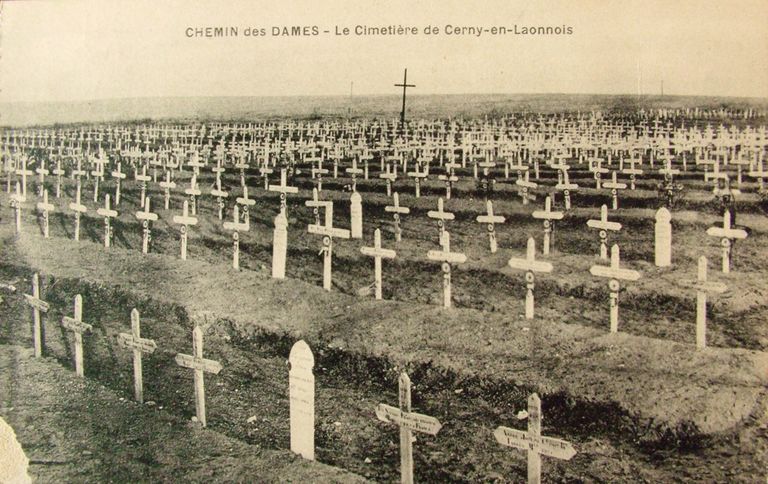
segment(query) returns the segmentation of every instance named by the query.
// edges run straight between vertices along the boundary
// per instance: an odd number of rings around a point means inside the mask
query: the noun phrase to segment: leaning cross
[[[111,209],[110,202],[110,195],[105,193],[105,207],[97,209],[97,214],[104,217],[105,231],[105,237],[104,244],[105,248],[109,248],[111,243],[112,233],[112,229],[110,221],[111,217],[117,217],[118,215],[117,211]]]
[[[40,357],[42,353],[41,324],[41,312],[47,313],[49,309],[49,304],[41,299],[40,293],[39,275],[35,273],[32,279],[32,295],[24,294],[26,302],[33,309],[33,331],[34,351],[35,357]]]
[[[710,227],[706,233],[711,236],[722,237],[721,241],[722,249],[722,273],[730,273],[732,245],[736,239],[745,239],[748,235],[746,231],[742,229],[735,229],[731,227],[731,212],[725,209],[723,216],[723,227]]]
[[[505,217],[497,215],[494,215],[492,201],[488,200],[486,203],[487,209],[487,214],[483,215],[477,216],[476,220],[480,223],[486,223],[489,237],[490,247],[491,253],[496,253],[497,249],[497,245],[495,229],[495,223],[505,223]]]
[[[618,245],[614,244],[611,249],[611,262],[609,267],[597,265],[590,267],[590,273],[594,276],[611,278],[609,282],[610,296],[610,333],[616,333],[618,328],[618,308],[620,285],[619,280],[636,281],[641,277],[639,272],[632,270],[620,268],[620,254]]]
[[[188,226],[197,224],[198,220],[195,216],[190,216],[188,202],[186,199],[183,203],[183,210],[181,216],[177,215],[173,215],[173,223],[182,225],[180,230],[181,234],[181,259],[186,261],[187,257],[188,229]]]
[[[308,232],[312,234],[323,235],[323,245],[321,252],[324,256],[323,283],[323,288],[328,291],[331,291],[332,263],[332,247],[333,237],[338,237],[346,239],[350,239],[351,235],[350,230],[335,228],[333,227],[332,212],[332,205],[330,205],[326,212],[326,216],[325,225],[311,224],[308,227]]]
[[[467,258],[465,254],[450,251],[450,233],[446,231],[441,237],[441,242],[443,250],[438,251],[434,250],[430,250],[427,255],[428,259],[442,262],[443,280],[443,292],[444,290],[443,305],[446,308],[450,308],[452,300],[451,273],[452,268],[451,264],[462,263],[466,262]]]
[[[534,272],[550,273],[553,269],[552,263],[541,261],[535,261],[535,239],[532,237],[527,240],[527,250],[525,258],[510,258],[508,264],[511,268],[523,270],[527,271],[525,277],[527,290],[525,304],[525,315],[526,319],[532,319],[534,316],[534,296],[533,292],[535,283],[535,277]]]
[[[494,431],[494,437],[499,444],[527,451],[528,455],[527,466],[528,484],[539,484],[541,480],[541,455],[552,457],[563,460],[570,460],[577,452],[569,442],[551,437],[541,436],[541,424],[543,419],[542,415],[540,398],[534,393],[528,398],[528,431],[523,431],[500,426]]]
[[[249,218],[244,222],[240,222],[239,211],[239,206],[235,204],[233,211],[233,222],[223,222],[223,229],[233,231],[233,268],[239,271],[239,256],[240,252],[239,243],[239,231],[249,231]]]
[[[136,218],[142,221],[143,232],[142,247],[142,253],[147,254],[149,250],[149,244],[151,240],[151,227],[149,221],[158,221],[158,214],[150,212],[150,198],[146,197],[143,211],[137,211],[135,214]]]
[[[385,212],[394,213],[393,218],[394,222],[394,226],[395,238],[396,242],[400,242],[402,239],[402,231],[400,227],[400,214],[410,214],[410,208],[406,207],[401,207],[399,204],[399,196],[397,192],[392,194],[393,200],[393,205],[389,205],[385,206]]]
[[[412,432],[417,432],[435,435],[440,431],[442,425],[436,418],[418,413],[412,412],[411,399],[411,380],[404,371],[399,377],[399,408],[382,403],[377,406],[375,411],[378,419],[384,422],[397,424],[400,428],[400,450],[401,472],[401,483],[408,484],[413,484],[413,439]]]
[[[37,203],[37,209],[42,213],[43,221],[43,232],[44,238],[49,238],[49,212],[55,210],[55,206],[48,201],[48,193],[47,189],[43,189],[43,200]]]
[[[376,228],[374,235],[374,247],[361,247],[360,251],[363,254],[374,258],[375,286],[375,298],[380,300],[382,297],[382,258],[393,259],[397,256],[395,250],[385,249],[381,247],[381,236],[380,229]]]
[[[557,211],[552,211],[551,203],[551,199],[548,195],[545,200],[545,211],[540,211],[538,210],[533,212],[532,215],[535,219],[543,219],[544,232],[543,241],[543,255],[548,255],[550,251],[550,247],[554,245],[554,232],[555,228],[554,221],[563,219],[564,215],[563,212]]]
[[[195,326],[193,333],[193,355],[182,354],[180,353],[176,355],[175,360],[178,365],[187,368],[194,369],[194,375],[195,397],[197,419],[202,426],[206,426],[205,392],[204,385],[204,372],[217,374],[222,370],[222,365],[217,361],[207,359],[203,358],[203,339],[202,330],[199,326]]]
[[[438,211],[428,211],[427,216],[430,218],[436,219],[438,227],[439,233],[439,242],[442,246],[442,239],[445,233],[445,220],[453,220],[455,217],[453,213],[449,212],[445,212],[443,208],[443,198],[439,196],[438,201]]]
[[[142,354],[145,353],[151,354],[156,350],[157,346],[154,340],[150,339],[142,338],[140,332],[140,318],[138,310],[134,308],[131,313],[131,333],[120,333],[118,336],[118,343],[122,348],[133,350],[134,389],[135,398],[139,403],[143,403],[143,385]]]
[[[65,316],[62,319],[62,325],[64,328],[74,332],[75,346],[75,364],[76,374],[80,377],[84,377],[83,351],[82,342],[82,334],[86,331],[92,331],[92,325],[82,322],[82,298],[79,293],[75,298],[74,305],[74,317],[72,318]]]
[[[604,260],[608,259],[607,241],[608,235],[608,231],[617,231],[621,230],[621,224],[617,222],[608,222],[608,210],[606,205],[602,205],[600,219],[596,220],[592,219],[587,221],[588,227],[600,229],[599,235],[600,239],[600,258]]]

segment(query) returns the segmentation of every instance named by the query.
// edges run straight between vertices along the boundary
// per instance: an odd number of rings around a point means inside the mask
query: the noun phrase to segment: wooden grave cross
[[[61,196],[62,177],[64,176],[66,172],[61,166],[61,158],[57,158],[57,167],[51,171],[57,177],[56,190],[56,198],[60,198]]]
[[[326,209],[325,214],[332,213],[332,208],[333,202],[329,201],[324,201],[319,199],[319,190],[315,187],[313,190],[313,196],[312,200],[305,201],[305,206],[313,208],[313,214],[315,217],[315,224],[319,225],[321,224],[320,213],[320,209]]]
[[[141,337],[140,318],[138,310],[134,308],[131,312],[131,333],[120,333],[118,336],[118,342],[121,347],[133,351],[134,392],[136,401],[143,404],[143,380],[142,359],[143,353],[152,354],[156,350],[157,346],[154,340]]]
[[[401,214],[410,214],[410,208],[400,206],[399,201],[399,196],[397,192],[392,193],[393,203],[394,204],[385,206],[385,212],[393,213],[394,229],[396,243],[402,241],[402,231],[400,225]]]
[[[128,176],[121,171],[121,163],[117,162],[116,166],[116,170],[111,172],[111,176],[116,180],[115,195],[115,206],[119,205],[121,197],[121,185],[122,181]]]
[[[608,173],[610,170],[606,168],[602,167],[603,158],[589,158],[589,171],[591,171],[596,182],[595,189],[601,189],[601,184],[602,174]]]
[[[15,210],[15,224],[16,232],[18,235],[21,231],[22,209],[22,203],[26,201],[26,197],[23,193],[21,188],[21,184],[17,179],[15,193],[9,197],[9,203],[11,207]]]
[[[611,190],[612,204],[612,209],[617,211],[618,207],[618,190],[624,189],[628,188],[626,184],[617,182],[617,175],[616,171],[612,171],[612,178],[610,182],[604,182],[602,185],[603,188],[608,188]]]
[[[697,348],[702,349],[706,347],[707,306],[707,292],[724,293],[727,289],[726,284],[708,280],[707,275],[708,262],[706,256],[700,256],[698,260],[697,277],[696,281],[686,281],[686,285],[693,286],[696,290],[696,344]]]
[[[758,186],[760,191],[764,191],[764,179],[768,177],[768,171],[764,170],[762,159],[761,157],[754,168],[748,172],[748,176],[749,176],[758,180]]]
[[[495,227],[496,223],[505,223],[505,217],[497,215],[494,215],[493,208],[491,200],[486,200],[487,214],[477,216],[477,222],[487,224],[487,230],[489,237],[490,249],[491,253],[497,253],[497,245]]]
[[[43,223],[43,232],[44,238],[49,238],[49,213],[55,210],[55,206],[49,202],[48,197],[48,190],[43,188],[43,194],[42,192],[43,200],[37,203],[37,210],[42,213]]]
[[[308,233],[322,235],[323,237],[321,253],[324,257],[323,280],[323,286],[325,290],[330,291],[332,283],[332,257],[333,237],[337,237],[345,239],[351,239],[351,234],[349,230],[336,228],[333,227],[333,208],[331,203],[326,209],[326,214],[325,225],[313,224],[308,225]]]
[[[495,182],[490,176],[490,170],[496,166],[496,163],[492,161],[484,161],[477,163],[477,166],[483,169],[483,177],[480,182],[481,184],[481,190],[486,198],[487,200],[491,190],[492,186]]]
[[[527,451],[527,484],[541,484],[541,455],[552,457],[563,460],[570,460],[577,452],[570,443],[563,440],[541,435],[541,426],[543,418],[541,410],[541,400],[535,392],[528,399],[527,431],[523,431],[501,426],[494,431],[494,437],[499,444]]]
[[[414,171],[406,173],[408,174],[406,175],[414,179],[415,187],[415,194],[416,198],[420,198],[420,188],[421,180],[426,178],[428,176],[428,172],[424,168],[422,171],[422,166],[418,162],[415,166]]]
[[[281,213],[286,214],[286,208],[287,204],[286,201],[287,193],[298,193],[298,187],[290,186],[287,185],[287,172],[285,168],[281,168],[280,179],[280,185],[268,185],[268,191],[279,192],[280,196],[280,209]]]
[[[552,271],[553,267],[551,263],[543,261],[537,261],[535,258],[535,241],[532,236],[527,242],[526,258],[509,258],[508,265],[512,268],[527,271],[525,276],[527,292],[525,302],[525,315],[526,319],[533,319],[534,315],[534,296],[533,292],[535,284],[535,272],[541,272],[548,273]]]
[[[49,175],[49,171],[46,167],[45,160],[41,159],[39,163],[39,167],[34,170],[39,175],[38,190],[38,196],[42,197],[45,189],[45,183],[44,185],[45,176]]]
[[[246,187],[245,174],[245,170],[249,168],[248,163],[245,156],[242,152],[238,159],[238,162],[233,167],[240,170],[240,175],[241,187]]]
[[[76,374],[80,377],[84,377],[83,349],[82,342],[82,334],[87,331],[92,331],[92,325],[82,322],[82,296],[79,294],[75,296],[74,305],[74,317],[63,316],[62,321],[62,326],[66,329],[74,333],[75,347],[75,364]]]
[[[635,281],[642,277],[640,273],[634,270],[620,268],[620,254],[618,244],[614,244],[611,249],[611,259],[610,266],[606,266],[594,265],[590,268],[590,272],[593,276],[610,278],[609,285],[610,293],[610,333],[616,333],[618,329],[619,300],[620,284],[619,280]]]
[[[260,175],[263,179],[264,183],[264,189],[267,190],[269,189],[269,175],[273,173],[273,169],[269,167],[267,159],[262,164],[259,169]]]
[[[32,295],[24,294],[26,303],[32,308],[33,314],[33,333],[34,351],[35,357],[40,357],[42,353],[41,322],[41,313],[47,313],[50,307],[48,303],[41,299],[39,277],[38,273],[34,273],[32,279]]]
[[[118,216],[118,212],[112,209],[110,205],[110,195],[105,193],[105,207],[97,209],[97,214],[104,217],[105,233],[104,244],[105,248],[109,248],[111,244],[111,240],[113,235],[113,230],[111,224],[111,218]]]
[[[236,197],[236,203],[242,205],[242,214],[241,216],[242,220],[249,224],[250,218],[249,214],[250,210],[250,207],[254,206],[257,200],[249,198],[248,189],[247,185],[243,185],[242,188],[243,192],[241,197]]]
[[[729,210],[725,210],[723,214],[723,227],[714,226],[707,229],[707,235],[721,237],[722,255],[722,273],[729,273],[731,264],[732,252],[733,245],[737,239],[745,239],[748,235],[746,231],[742,229],[731,228],[731,214]]]
[[[147,187],[147,183],[151,180],[151,177],[146,174],[147,168],[146,164],[142,166],[142,172],[140,175],[137,170],[135,170],[134,179],[137,181],[141,182],[140,202],[140,207],[143,208],[145,207],[145,203]]]
[[[87,211],[87,207],[81,203],[81,185],[78,177],[78,181],[76,187],[76,195],[75,202],[69,203],[69,209],[75,212],[74,217],[75,217],[74,240],[79,241],[80,230],[81,214],[86,213]]]
[[[564,213],[559,211],[552,211],[552,204],[551,199],[548,195],[545,200],[545,208],[543,211],[537,210],[532,213],[533,218],[544,220],[543,224],[544,228],[543,245],[543,255],[548,255],[550,252],[550,248],[554,246],[554,240],[555,220],[562,220],[564,217]]]
[[[171,178],[171,174],[170,170],[166,170],[165,175],[165,180],[160,182],[159,186],[164,189],[164,209],[169,211],[169,207],[171,190],[172,189],[176,188],[176,184]]]
[[[446,231],[441,238],[441,244],[443,249],[439,251],[434,250],[430,250],[427,255],[428,259],[442,262],[443,279],[443,307],[450,308],[452,303],[452,295],[451,278],[452,264],[458,264],[466,262],[467,258],[465,254],[450,251],[450,233]]]
[[[201,195],[201,191],[198,186],[197,181],[196,175],[193,175],[190,180],[190,186],[184,190],[184,193],[189,196],[190,207],[190,211],[193,217],[196,215],[197,201],[197,197]]]
[[[181,225],[180,231],[181,235],[181,251],[180,256],[182,260],[187,260],[188,230],[189,225],[196,225],[198,221],[197,217],[189,215],[189,207],[188,202],[186,199],[183,203],[182,216],[174,215],[172,219],[173,223]]]
[[[90,172],[91,175],[94,179],[94,184],[93,199],[94,203],[98,202],[98,199],[100,182],[103,181],[105,174],[104,161],[99,158],[95,159],[95,169]]]
[[[217,198],[218,214],[218,219],[223,221],[223,210],[225,205],[224,198],[229,197],[229,193],[222,190],[220,174],[217,172],[215,183],[215,188],[210,191],[211,195]]]
[[[150,212],[150,198],[146,197],[143,211],[137,211],[135,215],[137,219],[142,221],[143,234],[142,243],[142,253],[147,254],[149,250],[149,245],[151,241],[151,228],[150,221],[158,221],[158,214]]]
[[[608,222],[608,210],[605,204],[601,206],[600,219],[598,220],[592,219],[587,221],[587,227],[600,229],[599,235],[600,239],[600,258],[604,260],[608,260],[608,231],[617,231],[621,230],[622,226],[619,222]]]
[[[377,228],[374,233],[374,247],[361,247],[360,252],[367,256],[374,257],[375,294],[375,298],[378,300],[382,299],[382,258],[393,259],[396,257],[396,251],[389,249],[385,249],[381,247],[381,236],[380,229]]]
[[[350,174],[352,179],[352,183],[351,188],[352,192],[356,192],[356,177],[359,175],[364,173],[363,169],[358,168],[357,163],[357,155],[352,160],[352,167],[345,170],[346,173]]]
[[[240,253],[239,242],[239,232],[243,231],[247,232],[249,229],[249,218],[244,222],[240,221],[239,210],[239,205],[235,204],[233,211],[233,222],[223,222],[223,229],[233,231],[233,263],[232,265],[234,269],[239,270],[239,257]]]
[[[630,168],[624,168],[621,170],[623,174],[628,174],[630,182],[630,189],[635,191],[636,187],[636,177],[643,174],[643,170],[635,167],[636,159],[633,158],[629,160],[630,164]]]
[[[564,206],[565,210],[571,210],[571,191],[579,188],[579,184],[572,183],[570,182],[567,165],[563,165],[565,168],[558,171],[562,180],[559,180],[555,187],[557,190],[561,190],[563,195],[564,202]]]
[[[413,432],[424,433],[435,436],[443,426],[438,419],[412,411],[411,396],[411,380],[404,371],[399,378],[399,404],[397,408],[383,403],[378,405],[375,410],[378,419],[384,422],[397,424],[400,429],[400,446],[401,480],[402,484],[412,484],[414,467],[413,456]]]
[[[449,162],[444,165],[446,169],[446,173],[438,176],[438,180],[444,181],[446,188],[446,200],[449,200],[451,197],[452,187],[454,183],[458,182],[459,178],[454,173],[455,168],[461,167],[461,165],[453,162]]]
[[[428,211],[427,216],[430,218],[437,220],[439,239],[438,241],[441,246],[443,244],[442,239],[445,232],[445,220],[454,220],[455,216],[453,213],[444,211],[444,205],[443,198],[439,196],[438,201],[438,207],[437,211]]]
[[[322,191],[322,177],[328,174],[329,170],[322,167],[322,158],[317,158],[317,167],[312,166],[311,170],[311,174],[312,178],[316,181],[316,187],[318,191]]]
[[[518,178],[515,184],[521,188],[518,191],[518,195],[521,197],[523,205],[527,205],[529,201],[535,201],[536,197],[534,193],[530,193],[530,190],[535,189],[538,185],[534,182],[529,181],[529,171],[524,171],[524,178]]]
[[[35,174],[35,172],[31,170],[26,167],[26,163],[23,159],[20,162],[20,167],[16,170],[17,175],[21,175],[22,179],[21,185],[22,191],[23,196],[26,197],[27,193],[27,176],[31,176]]]
[[[194,370],[194,385],[196,409],[196,414],[198,422],[204,427],[206,426],[205,391],[204,384],[204,372],[218,374],[222,369],[222,365],[217,361],[203,358],[203,336],[202,329],[197,325],[193,330],[193,355],[178,353],[175,357],[175,362],[180,366]]]
[[[397,177],[396,169],[395,167],[395,171],[391,171],[391,164],[387,162],[384,172],[379,174],[379,178],[384,179],[386,183],[387,197],[391,196],[393,183],[396,181]]]

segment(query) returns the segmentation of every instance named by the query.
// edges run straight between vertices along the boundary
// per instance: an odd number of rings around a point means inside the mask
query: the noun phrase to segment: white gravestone
[[[287,251],[287,217],[283,212],[279,212],[275,218],[274,222],[273,243],[272,272],[272,277],[278,279],[285,279],[285,274]]]
[[[363,235],[363,220],[362,197],[358,192],[354,191],[350,197],[351,205],[350,211],[351,215],[351,239],[362,239]]]
[[[669,267],[671,264],[672,240],[671,214],[666,207],[662,207],[656,212],[655,221],[655,265],[658,267]]]
[[[313,374],[314,358],[311,350],[305,341],[301,340],[294,344],[290,352],[289,361],[290,426],[291,446],[291,451],[309,460],[314,460],[315,392],[315,379]]]

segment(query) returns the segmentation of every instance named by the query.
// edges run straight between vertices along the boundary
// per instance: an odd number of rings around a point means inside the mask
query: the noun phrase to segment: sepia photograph
[[[0,484],[45,483],[768,483],[768,3],[764,0],[325,0],[0,0]]]

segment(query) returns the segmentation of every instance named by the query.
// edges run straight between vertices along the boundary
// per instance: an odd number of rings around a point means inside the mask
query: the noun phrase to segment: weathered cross
[[[725,210],[723,214],[723,227],[710,227],[706,233],[711,236],[721,237],[722,255],[722,273],[730,273],[732,247],[736,239],[745,239],[748,235],[746,231],[742,229],[736,229],[731,227],[731,214],[729,210]]]
[[[94,182],[93,201],[96,202],[98,201],[99,187],[100,183],[103,179],[105,175],[104,161],[99,158],[94,160],[95,165],[95,169],[90,172],[91,176],[94,177]]]
[[[40,160],[39,167],[34,171],[39,175],[38,194],[40,196],[42,196],[45,188],[44,182],[45,176],[49,175],[49,170],[47,169],[45,164],[45,160]]]
[[[268,185],[268,191],[279,192],[280,194],[280,211],[285,214],[286,212],[286,201],[287,193],[298,193],[298,187],[288,186],[287,183],[287,173],[285,168],[281,168],[280,185]]]
[[[169,169],[165,173],[165,180],[160,182],[159,186],[164,189],[164,209],[169,210],[170,195],[171,189],[176,188],[176,184],[171,178],[171,173]]]
[[[561,180],[555,185],[555,188],[562,191],[564,200],[564,206],[565,210],[571,210],[571,190],[576,190],[579,188],[579,184],[571,183],[569,179],[568,169],[567,165],[563,165],[565,168],[559,171]]]
[[[267,159],[262,164],[259,169],[260,175],[263,179],[264,183],[264,189],[267,190],[269,189],[269,175],[273,173],[274,169],[270,168]]]
[[[553,269],[552,263],[541,261],[535,261],[535,239],[532,237],[527,240],[527,250],[525,258],[509,258],[508,265],[512,268],[527,271],[525,276],[527,292],[525,302],[525,315],[526,319],[532,319],[534,316],[534,296],[533,292],[535,283],[535,272],[550,273]]]
[[[635,191],[636,187],[636,177],[643,174],[643,170],[635,167],[636,159],[633,158],[629,160],[630,162],[630,168],[624,168],[621,170],[623,174],[628,174],[630,182],[630,189]]]
[[[249,228],[249,219],[243,222],[240,221],[239,211],[239,207],[236,203],[233,210],[233,222],[223,222],[223,229],[233,231],[233,268],[239,271],[239,256],[240,252],[239,243],[239,232],[242,231],[248,232]]]
[[[602,174],[608,173],[610,171],[606,168],[602,167],[603,158],[591,158],[589,161],[589,169],[593,174],[596,184],[595,188],[599,190],[601,187],[601,182]]]
[[[69,204],[70,210],[74,211],[75,223],[74,236],[74,240],[79,241],[80,229],[81,214],[86,213],[87,211],[87,207],[81,203],[81,185],[78,180],[76,187],[76,197],[75,202]]]
[[[493,208],[491,200],[487,200],[486,204],[487,210],[487,215],[480,215],[476,217],[477,222],[487,224],[487,229],[489,237],[490,249],[491,253],[497,253],[497,245],[495,227],[496,223],[505,223],[505,217],[497,215],[494,215]]]
[[[434,250],[430,250],[427,255],[428,259],[442,262],[443,279],[443,306],[450,309],[452,302],[452,295],[451,278],[452,264],[458,264],[466,262],[467,258],[465,254],[450,251],[450,233],[445,231],[441,237],[441,244],[443,249],[439,251]]]
[[[215,183],[215,188],[210,191],[211,195],[217,198],[218,214],[219,221],[223,219],[223,210],[225,205],[224,198],[229,198],[229,193],[223,190],[222,191],[220,174],[217,172]]]
[[[32,309],[33,313],[33,331],[34,351],[35,357],[40,357],[42,353],[41,322],[40,312],[47,313],[49,309],[49,304],[41,299],[39,279],[38,273],[34,273],[32,280],[32,295],[24,294],[26,302]]]
[[[441,423],[434,417],[412,412],[411,395],[411,380],[404,371],[399,378],[399,406],[395,407],[382,403],[377,406],[375,411],[378,419],[385,422],[398,424],[400,431],[400,445],[401,479],[402,484],[413,484],[413,440],[412,432],[418,432],[430,435],[436,435],[442,427]]]
[[[543,255],[549,255],[551,246],[554,246],[554,240],[555,220],[562,220],[564,216],[563,212],[557,211],[552,211],[552,204],[551,199],[548,195],[545,200],[545,208],[543,211],[537,210],[532,213],[533,218],[544,220],[543,224],[544,228],[543,245]]]
[[[639,272],[632,270],[620,268],[620,253],[618,244],[614,244],[611,249],[611,262],[609,267],[597,265],[591,267],[590,272],[593,276],[610,278],[609,285],[610,293],[610,333],[616,333],[618,329],[618,317],[620,284],[619,280],[636,281],[642,276]]]
[[[11,195],[9,200],[10,205],[15,211],[15,225],[17,234],[21,232],[21,225],[22,203],[26,201],[26,196],[22,193],[21,184],[17,179],[16,184],[15,194]]]
[[[454,220],[455,216],[453,213],[444,211],[444,207],[443,198],[439,196],[438,201],[438,207],[437,211],[428,211],[427,216],[430,218],[436,219],[438,227],[439,233],[439,238],[438,242],[442,245],[443,236],[445,232],[445,220]]]
[[[150,221],[158,221],[158,214],[150,212],[150,198],[146,197],[143,211],[137,211],[135,215],[137,219],[142,221],[143,232],[142,245],[142,253],[147,254],[149,250],[149,244],[151,240],[151,228]]]
[[[600,229],[599,235],[600,239],[600,258],[606,260],[608,259],[607,241],[608,237],[608,231],[619,231],[622,227],[620,223],[616,222],[608,222],[608,210],[606,205],[601,205],[600,220],[591,219],[587,221],[588,227]]]
[[[143,382],[142,359],[143,353],[151,354],[156,350],[157,346],[154,340],[141,337],[140,318],[138,310],[134,308],[131,313],[131,333],[120,333],[118,336],[118,343],[122,348],[133,350],[134,389],[135,398],[139,403],[143,403]]]
[[[351,190],[356,193],[356,177],[365,172],[357,166],[357,155],[352,160],[352,167],[345,170],[345,172],[351,175],[352,181]]]
[[[446,190],[446,198],[447,200],[451,198],[451,194],[452,188],[453,183],[458,182],[459,178],[454,173],[454,169],[462,166],[457,163],[451,162],[444,165],[446,169],[446,174],[438,175],[438,179],[445,182]]]
[[[407,84],[407,67],[404,71],[404,79],[402,84],[395,84],[395,87],[403,87],[402,108],[400,118],[401,124],[403,131],[405,128],[405,117],[406,95],[406,89],[409,87],[417,87],[411,84]]]
[[[337,237],[345,239],[349,239],[351,235],[349,230],[336,228],[333,227],[332,204],[326,210],[326,214],[325,225],[313,224],[308,225],[308,232],[312,234],[322,235],[323,239],[321,252],[324,256],[323,281],[323,286],[325,290],[330,291],[332,283],[332,257],[333,237]]]
[[[697,348],[702,349],[706,347],[707,304],[707,292],[722,293],[727,290],[726,284],[707,280],[707,270],[708,262],[706,256],[700,256],[698,260],[697,277],[696,281],[686,281],[686,285],[693,286],[696,290],[697,299],[696,308],[696,342]]]
[[[110,205],[110,195],[105,193],[105,207],[97,209],[97,214],[104,217],[105,231],[105,235],[104,244],[105,248],[109,248],[111,243],[111,239],[113,234],[110,219],[118,216],[118,212],[112,209]]]
[[[376,228],[374,235],[374,247],[361,247],[360,251],[363,254],[374,258],[375,292],[375,299],[382,299],[382,258],[393,259],[397,256],[395,250],[385,249],[381,247],[381,236],[380,229]]]
[[[64,316],[62,319],[62,326],[66,329],[74,332],[75,348],[75,364],[76,374],[80,377],[84,377],[83,349],[82,342],[82,334],[86,331],[92,331],[92,325],[82,322],[82,296],[79,294],[75,296],[74,305],[74,318]]]
[[[65,170],[61,166],[61,158],[57,158],[57,167],[51,171],[52,173],[57,176],[56,193],[56,198],[60,198],[61,194],[62,178],[65,174]]]
[[[22,181],[21,186],[22,190],[22,194],[26,197],[27,193],[27,176],[32,176],[35,172],[31,170],[26,167],[26,163],[24,160],[20,160],[20,168],[18,168],[16,173],[22,177]]]
[[[395,240],[399,243],[402,239],[402,231],[400,227],[400,214],[409,214],[411,209],[407,207],[403,207],[399,205],[399,196],[397,192],[392,193],[393,203],[394,204],[385,206],[385,212],[393,213]]]
[[[319,199],[319,191],[317,188],[313,188],[313,196],[312,200],[305,201],[305,206],[313,208],[313,213],[315,217],[315,224],[319,225],[321,224],[320,213],[320,209],[326,209],[326,217],[328,213],[332,213],[332,208],[333,202],[329,201],[324,201]]]
[[[147,168],[146,164],[142,166],[142,171],[140,175],[138,171],[139,170],[135,170],[134,179],[137,181],[141,182],[140,202],[140,207],[144,209],[145,203],[147,186],[147,182],[151,181],[151,177],[147,175]]]
[[[530,193],[530,190],[535,189],[538,185],[534,182],[529,181],[529,171],[525,171],[523,179],[519,178],[516,182],[516,185],[520,187],[518,194],[521,197],[523,205],[527,205],[529,201],[535,201],[536,197],[535,194]]]
[[[116,180],[115,197],[115,205],[119,205],[121,196],[121,186],[122,180],[128,176],[121,171],[121,163],[117,162],[116,166],[116,170],[111,172],[111,176]]]
[[[422,170],[421,164],[416,164],[413,172],[407,172],[407,176],[414,178],[415,188],[415,194],[416,198],[420,198],[420,188],[421,180],[426,178],[428,176],[428,172],[424,169]]]
[[[182,216],[174,215],[172,219],[173,223],[181,225],[180,231],[181,235],[181,254],[180,256],[182,260],[187,260],[188,227],[191,225],[197,225],[198,219],[194,216],[189,216],[189,207],[187,199],[183,203],[183,207]]]
[[[317,161],[318,162],[317,167],[312,166],[311,170],[311,174],[312,178],[316,181],[317,186],[316,187],[318,191],[322,191],[322,177],[328,174],[330,170],[322,168],[322,158],[318,158]]]
[[[617,175],[616,171],[612,171],[612,178],[610,182],[604,182],[602,185],[603,188],[608,188],[611,190],[612,202],[612,209],[614,210],[618,209],[618,190],[627,188],[627,184],[617,182]]]
[[[197,181],[196,175],[193,175],[190,180],[190,186],[184,190],[184,193],[189,196],[190,208],[191,213],[194,217],[196,214],[197,202],[197,197],[201,195],[201,191],[198,186]]]
[[[500,426],[494,431],[494,437],[499,444],[523,450],[528,451],[527,468],[528,484],[539,484],[541,480],[541,455],[552,457],[563,460],[570,460],[577,452],[570,443],[563,440],[541,435],[541,426],[543,418],[541,410],[541,400],[535,392],[528,398],[528,431],[523,431]]]
[[[202,330],[199,326],[195,326],[193,333],[193,354],[189,355],[180,353],[176,355],[175,360],[178,365],[187,368],[194,369],[194,385],[197,421],[203,426],[206,426],[205,393],[204,382],[204,372],[217,374],[222,370],[222,365],[217,361],[203,358],[203,337]]]
[[[249,223],[250,219],[249,215],[250,207],[254,206],[256,202],[255,199],[249,198],[248,189],[247,185],[243,185],[242,188],[243,192],[241,197],[236,197],[236,203],[242,205],[243,208],[241,217],[244,222]]]
[[[384,172],[379,174],[379,178],[384,179],[386,183],[387,197],[391,196],[392,184],[396,181],[397,177],[396,169],[395,167],[395,171],[391,171],[391,164],[387,162],[386,167]]]
[[[43,188],[43,200],[37,203],[37,210],[42,213],[43,223],[43,232],[44,238],[49,238],[49,212],[55,210],[55,206],[48,201],[48,190]]]

